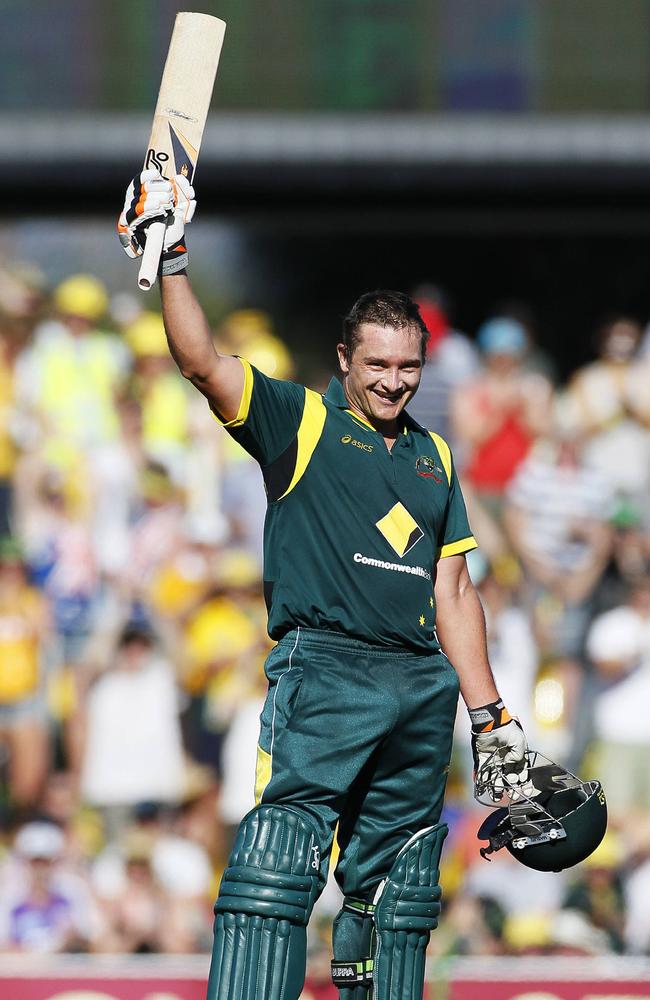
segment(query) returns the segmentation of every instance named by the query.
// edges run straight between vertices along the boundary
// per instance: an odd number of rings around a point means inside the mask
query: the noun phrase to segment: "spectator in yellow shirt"
[[[49,752],[46,709],[44,700],[42,659],[49,628],[49,615],[46,601],[27,581],[24,563],[17,543],[11,538],[0,539],[0,738],[9,749],[9,789],[12,802],[18,807],[32,805],[38,798],[49,766]]]

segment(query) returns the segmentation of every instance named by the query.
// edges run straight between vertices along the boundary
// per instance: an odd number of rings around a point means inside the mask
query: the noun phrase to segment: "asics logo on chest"
[[[356,448],[365,452],[370,453],[374,452],[374,446],[362,442],[354,438],[348,434],[344,434],[340,440],[343,445],[351,445]]]

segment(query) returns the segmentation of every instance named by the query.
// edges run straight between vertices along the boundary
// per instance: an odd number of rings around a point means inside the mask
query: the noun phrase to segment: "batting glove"
[[[179,174],[168,180],[157,171],[145,170],[133,180],[127,189],[124,206],[117,225],[119,240],[126,254],[132,259],[141,256],[146,242],[146,229],[152,221],[165,221],[166,227],[161,264],[161,274],[172,274],[185,269],[188,262],[188,254],[183,228],[192,221],[196,205],[193,189],[185,176]]]
[[[528,780],[528,746],[523,730],[519,722],[511,717],[500,700],[494,703],[469,711],[472,727],[472,746],[475,774],[475,794],[479,800],[487,798],[489,803],[500,802],[505,792],[513,793]]]

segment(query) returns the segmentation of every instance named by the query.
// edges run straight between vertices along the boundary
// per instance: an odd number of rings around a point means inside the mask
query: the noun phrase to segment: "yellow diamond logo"
[[[380,521],[376,522],[376,526],[385,538],[400,557],[404,556],[424,535],[417,523],[405,507],[399,501]]]

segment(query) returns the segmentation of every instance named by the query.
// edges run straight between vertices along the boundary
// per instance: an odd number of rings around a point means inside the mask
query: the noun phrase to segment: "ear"
[[[340,369],[345,374],[349,374],[349,359],[347,346],[340,342],[337,346],[337,352]]]

